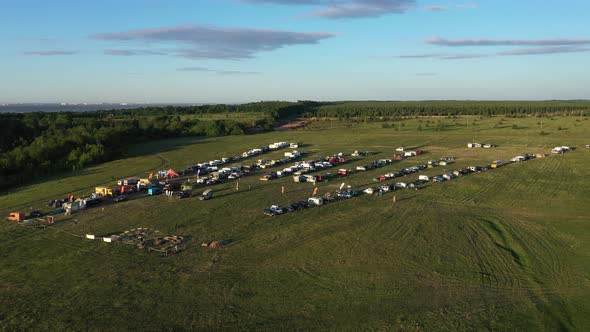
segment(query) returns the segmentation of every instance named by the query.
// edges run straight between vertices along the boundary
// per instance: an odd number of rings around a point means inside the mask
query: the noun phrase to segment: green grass
[[[261,210],[274,202],[285,203],[310,196],[313,188],[310,184],[296,184],[289,178],[261,183],[256,175],[241,180],[240,191],[234,191],[234,183],[215,185],[215,200],[179,200],[162,196],[133,199],[116,205],[110,204],[67,217],[61,215],[57,225],[47,229],[26,228],[7,222],[0,223],[0,327],[7,330],[116,329],[345,330],[587,330],[590,326],[590,180],[588,138],[590,121],[575,117],[544,118],[541,130],[538,118],[510,119],[490,118],[467,117],[439,120],[447,124],[444,131],[433,130],[438,119],[408,119],[400,130],[382,127],[381,123],[316,122],[303,130],[217,138],[187,138],[155,142],[132,148],[128,158],[96,166],[74,174],[17,189],[0,197],[0,213],[42,207],[47,200],[68,194],[90,192],[98,184],[108,183],[122,177],[170,167],[182,168],[191,163],[240,153],[250,148],[280,140],[302,142],[313,156],[367,149],[379,154],[354,161],[349,168],[380,158],[389,157],[397,146],[421,147],[427,154],[346,178],[344,182],[360,189],[370,185],[375,176],[449,155],[458,157],[447,170],[509,158],[523,152],[547,152],[555,145],[578,146],[575,152],[521,163],[485,173],[471,175],[440,184],[429,184],[423,191],[396,191],[397,203],[392,205],[392,194],[369,196],[272,218],[261,215]],[[168,258],[142,252],[132,247],[87,240],[75,235],[111,233],[144,226],[189,237],[188,250]],[[201,248],[200,242],[230,238],[234,242],[218,251]],[[466,149],[466,143],[472,140],[497,144],[495,149]],[[341,180],[319,184],[321,194],[339,188]],[[432,175],[443,173],[441,166],[422,173]],[[285,195],[279,194],[282,184],[288,189]]]

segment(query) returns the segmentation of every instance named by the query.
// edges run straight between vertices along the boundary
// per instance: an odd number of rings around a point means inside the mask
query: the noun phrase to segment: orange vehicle
[[[10,221],[23,221],[25,218],[25,214],[21,212],[12,212],[8,215],[7,219]]]

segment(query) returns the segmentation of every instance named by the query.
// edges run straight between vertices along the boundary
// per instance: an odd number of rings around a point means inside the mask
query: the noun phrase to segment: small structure
[[[207,247],[214,249],[220,249],[224,246],[230,243],[232,241],[228,240],[219,240],[217,241],[212,241]]]
[[[170,169],[166,172],[165,177],[169,179],[171,178],[178,177],[179,177],[178,171],[177,173],[174,169]]]

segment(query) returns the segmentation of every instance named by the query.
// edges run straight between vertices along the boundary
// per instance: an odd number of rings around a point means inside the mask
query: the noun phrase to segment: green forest
[[[285,102],[278,101],[231,105],[174,106],[86,112],[61,112],[5,113],[0,115],[0,190],[16,186],[59,172],[77,170],[98,163],[115,159],[124,155],[127,147],[131,144],[165,138],[185,136],[215,136],[238,135],[272,130],[274,126],[297,117],[329,117],[341,119],[412,116],[447,116],[468,115],[491,116],[546,116],[556,114],[579,116],[590,115],[590,101],[500,102],[468,101],[396,102],[315,102],[311,101]],[[231,120],[236,113],[255,113],[260,115],[256,120],[248,121]],[[210,120],[198,117],[207,114],[226,114],[223,120]]]

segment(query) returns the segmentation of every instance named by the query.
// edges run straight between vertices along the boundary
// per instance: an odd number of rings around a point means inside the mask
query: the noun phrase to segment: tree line
[[[207,136],[242,135],[250,132],[269,131],[277,124],[299,117],[332,117],[341,119],[416,116],[496,115],[509,116],[538,116],[559,114],[572,115],[590,115],[590,101],[506,102],[470,101],[394,102],[323,102],[305,101],[291,102],[274,101],[234,105],[212,105],[145,107],[130,109],[87,112],[60,112],[6,113],[0,114],[0,190],[15,186],[62,171],[75,170],[121,157],[130,144],[165,138],[184,136]],[[254,121],[236,121],[231,119],[232,114],[251,113],[259,114]],[[207,120],[198,117],[205,114],[226,114],[227,118],[220,120]]]
[[[416,102],[342,102],[324,103],[306,114],[307,117],[330,117],[343,118],[374,117],[389,116],[393,117],[406,116],[449,116],[468,115],[491,116],[495,115],[512,116],[550,115],[554,114],[571,115],[590,115],[590,101],[538,101],[533,102],[507,101],[418,101]]]
[[[132,110],[114,110],[91,112],[13,113],[0,114],[0,190],[19,185],[62,171],[76,170],[123,156],[127,147],[131,144],[166,138],[185,136],[208,136],[243,135],[253,128],[257,128],[261,131],[272,130],[278,119],[278,109],[294,103],[276,103],[272,102],[247,105],[220,105],[204,106],[144,108]],[[248,122],[231,120],[231,115],[228,119],[218,120],[204,120],[197,117],[184,117],[182,115],[210,113],[226,113],[228,112],[260,112],[262,116]]]

